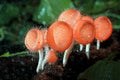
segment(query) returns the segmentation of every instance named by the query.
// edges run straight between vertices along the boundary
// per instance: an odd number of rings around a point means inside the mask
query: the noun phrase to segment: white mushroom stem
[[[97,50],[101,49],[100,48],[100,42],[101,41],[97,40]]]
[[[91,43],[87,44],[86,45],[85,53],[88,59],[89,59],[89,54],[90,48],[90,44]]]
[[[43,61],[41,65],[42,65],[41,68],[41,70],[43,70],[45,65],[47,62],[48,57],[49,55],[48,54],[49,50],[49,46],[45,46],[44,49],[45,47],[44,51],[45,49],[45,55]]]
[[[83,45],[81,43],[80,45],[80,51],[84,50],[83,49]]]
[[[63,58],[63,66],[64,68],[67,63],[69,57],[71,53],[71,51],[74,45],[74,41],[73,41],[68,49],[65,50]]]
[[[42,49],[38,51],[38,56],[39,54],[38,59],[39,57],[38,61],[38,64],[36,70],[37,74],[39,72],[43,58],[43,49]]]

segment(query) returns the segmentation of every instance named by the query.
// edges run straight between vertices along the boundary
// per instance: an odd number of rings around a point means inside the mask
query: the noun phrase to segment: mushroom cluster
[[[66,10],[60,14],[57,20],[58,21],[53,22],[48,29],[42,29],[34,28],[28,31],[25,37],[25,45],[27,48],[29,50],[33,52],[37,52],[39,53],[39,57],[38,64],[36,70],[36,72],[39,72],[39,70],[43,70],[46,63],[52,63],[54,64],[57,60],[58,58],[56,54],[57,52],[62,53],[64,53],[63,58],[63,66],[65,66],[69,57],[71,53],[72,49],[76,43],[80,45],[80,51],[82,51],[84,46],[85,46],[85,53],[88,59],[89,57],[90,43],[92,43],[96,38],[97,42],[97,47],[98,51],[100,47],[100,42],[102,42],[106,40],[111,36],[112,32],[112,24],[108,17],[104,16],[100,16],[94,19],[93,18],[89,16],[85,16],[80,13],[81,12],[75,9],[68,9],[70,10]]]

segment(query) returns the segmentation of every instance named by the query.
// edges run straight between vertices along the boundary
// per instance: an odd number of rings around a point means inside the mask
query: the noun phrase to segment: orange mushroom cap
[[[78,22],[76,23],[78,24],[76,24],[74,29],[73,32],[74,39],[79,43],[85,45],[93,41],[95,36],[95,29],[94,24],[93,24],[90,22],[86,20],[82,20]]]
[[[92,17],[90,16],[82,16],[82,20],[86,20],[92,23],[94,23],[94,21]]]
[[[69,23],[67,24],[71,25],[72,29],[73,28],[75,23],[80,20],[82,16],[80,12],[78,10],[72,9],[68,9],[70,10],[67,10],[61,13],[58,19],[59,21],[63,21]]]
[[[111,36],[112,32],[112,24],[108,17],[104,16],[101,16],[97,18],[94,20],[95,30],[96,28],[96,33],[95,38],[101,41],[105,41],[106,40]]]
[[[54,50],[52,49],[48,52],[47,56],[48,54],[47,58],[48,56],[47,61],[49,63],[55,63],[58,59],[58,58]]]
[[[62,21],[57,21],[53,23],[49,28],[47,34],[47,42],[49,46],[53,48],[53,49],[57,51],[62,52],[68,48],[72,42],[73,37],[73,33],[72,29],[70,25]]]
[[[41,31],[37,28],[32,28],[34,29],[29,30],[25,37],[25,42],[24,40],[25,45],[27,48],[28,49],[31,51],[36,51],[40,50],[43,46],[43,36]]]

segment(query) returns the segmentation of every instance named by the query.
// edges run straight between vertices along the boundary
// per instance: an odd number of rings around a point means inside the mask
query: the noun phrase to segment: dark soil
[[[101,46],[100,50],[96,50],[95,42],[94,44],[93,42],[91,47],[90,54],[90,59],[87,59],[84,53],[84,49],[82,52],[77,51],[79,50],[73,49],[73,50],[72,54],[70,56],[67,64],[66,67],[62,67],[62,56],[61,56],[55,65],[51,65],[47,64],[46,65],[44,70],[39,72],[40,73],[36,73],[36,69],[37,63],[38,58],[29,56],[17,56],[5,58],[0,58],[0,80],[76,80],[79,73],[83,72],[85,70],[99,60],[100,60],[115,52],[119,52],[120,50],[120,30],[114,30],[114,31],[111,37],[106,41],[102,43],[101,42]]]

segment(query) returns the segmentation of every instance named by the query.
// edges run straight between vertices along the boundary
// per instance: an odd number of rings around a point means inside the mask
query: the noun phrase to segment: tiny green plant
[[[22,55],[20,56],[25,55],[29,52],[27,51],[23,51],[21,52],[14,53],[6,52],[4,54],[0,55],[0,57],[10,57],[17,56],[20,55],[18,56]]]

